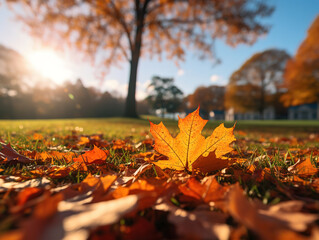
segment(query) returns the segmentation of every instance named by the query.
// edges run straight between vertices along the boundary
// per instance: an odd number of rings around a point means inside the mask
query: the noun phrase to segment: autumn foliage
[[[229,84],[228,84],[226,93],[225,102],[226,108],[234,108],[238,112],[258,112],[262,118],[265,109],[269,107],[273,107],[278,115],[283,110],[280,103],[279,98],[285,90],[284,85],[283,73],[287,62],[290,58],[289,54],[286,51],[277,49],[269,49],[262,52],[259,52],[250,57],[244,64],[231,75]]]
[[[308,30],[307,36],[304,40],[299,47],[296,54],[287,64],[285,71],[285,82],[288,92],[282,97],[282,101],[288,106],[292,106],[301,104],[319,102],[319,78],[318,74],[319,64],[319,46],[318,42],[319,34],[319,17],[318,15]]]
[[[237,139],[235,143],[234,126],[226,129],[222,123],[206,138],[202,130],[208,121],[199,117],[199,108],[178,122],[179,132],[174,138],[163,123],[155,124],[150,121],[150,132],[154,138],[147,138],[137,143],[130,138],[105,140],[101,134],[89,135],[81,135],[75,132],[66,136],[54,136],[60,140],[60,145],[55,145],[45,136],[38,133],[32,134],[28,137],[32,146],[40,144],[34,151],[28,150],[30,146],[23,148],[18,140],[13,148],[10,144],[1,143],[0,155],[1,239],[196,239],[241,239],[251,237],[255,239],[315,239],[319,231],[317,222],[319,210],[317,199],[319,188],[318,174],[319,150],[311,145],[311,141],[319,142],[319,134],[311,134],[309,138],[279,137],[263,135],[258,139],[250,139],[244,131],[235,132]],[[257,144],[263,148],[261,152],[253,151],[250,144]],[[286,151],[270,144],[286,144],[290,148]],[[293,146],[308,146],[303,148]]]

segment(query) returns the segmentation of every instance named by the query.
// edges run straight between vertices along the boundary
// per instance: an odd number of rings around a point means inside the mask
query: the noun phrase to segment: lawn
[[[173,165],[164,166],[159,163],[173,160],[154,150],[154,139],[150,132],[149,120],[158,124],[162,119],[152,116],[144,116],[140,119],[109,118],[105,119],[12,120],[0,120],[0,139],[2,143],[0,154],[0,238],[29,239],[161,239],[277,239],[314,239],[318,233],[319,193],[318,169],[319,163],[319,121],[237,121],[234,131],[236,142],[230,140],[205,158],[210,161],[204,167],[192,168],[186,164],[184,169],[174,169]],[[174,137],[180,132],[176,120],[164,119],[163,123]],[[208,138],[221,122],[217,121],[208,121],[202,134]],[[224,125],[229,128],[235,124],[227,121]],[[224,151],[223,156],[216,155],[218,151]],[[159,143],[155,141],[155,146],[160,151]],[[191,149],[190,143],[185,151]],[[225,151],[229,143],[231,148]],[[185,131],[185,125],[181,132]]]
[[[176,120],[168,119],[161,120],[161,118],[152,116],[142,116],[141,119],[111,118],[103,118],[99,119],[95,118],[91,119],[65,119],[43,120],[0,120],[0,138],[5,139],[9,138],[14,135],[26,136],[34,132],[41,133],[45,135],[61,134],[64,135],[69,134],[73,131],[77,131],[81,134],[102,134],[107,138],[111,139],[116,138],[124,138],[132,135],[137,140],[143,139],[142,133],[149,132],[149,120],[158,123],[162,120],[170,131],[176,134],[178,131]],[[246,131],[247,133],[285,135],[305,136],[312,133],[319,133],[319,121],[273,120],[257,121],[239,120],[236,125],[235,133],[241,130]],[[224,121],[209,121],[204,129],[204,135],[210,134],[213,129]],[[225,122],[225,126],[231,127],[235,122]]]

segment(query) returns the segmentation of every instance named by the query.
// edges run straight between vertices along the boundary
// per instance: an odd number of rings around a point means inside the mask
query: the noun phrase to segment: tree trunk
[[[138,116],[136,110],[136,100],[135,96],[136,90],[137,72],[139,59],[139,55],[138,53],[138,57],[133,57],[130,63],[130,72],[129,81],[128,92],[126,100],[125,110],[124,117],[137,118],[138,118]]]
[[[137,25],[134,38],[133,45],[131,48],[130,74],[129,80],[128,95],[127,95],[125,108],[124,117],[137,118],[138,118],[138,115],[136,109],[136,100],[135,96],[136,92],[136,86],[137,76],[138,64],[140,56],[142,43],[142,38],[144,23],[144,19],[147,5],[149,1],[144,2],[144,7],[140,8],[140,1],[136,1],[136,13],[135,11],[136,17]]]
[[[264,115],[263,117],[265,106],[265,87],[266,89],[265,82],[265,75],[263,74],[261,74],[261,93],[260,104],[259,109],[260,119],[263,120],[264,120]]]

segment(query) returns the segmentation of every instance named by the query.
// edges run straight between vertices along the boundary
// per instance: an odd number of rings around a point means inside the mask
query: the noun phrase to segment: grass
[[[77,135],[75,136],[98,134],[103,134],[103,138],[110,142],[116,139],[129,139],[132,145],[150,137],[149,128],[149,120],[155,123],[162,121],[172,134],[176,135],[179,131],[176,120],[168,119],[163,119],[153,116],[143,116],[139,119],[116,118],[86,119],[64,119],[42,120],[0,120],[0,140],[18,146],[20,150],[27,150],[41,152],[49,150],[47,145],[38,140],[34,140],[33,134],[40,134],[53,145],[58,146],[58,150],[72,151],[79,155],[83,148],[75,149],[68,147],[70,139],[62,139],[68,136]],[[319,141],[306,141],[302,143],[298,142],[294,143],[281,141],[275,142],[268,141],[272,138],[294,138],[307,139],[310,135],[319,133],[319,121],[290,121],[286,120],[258,121],[241,120],[236,123],[235,134],[237,141],[234,148],[238,152],[238,156],[246,159],[246,165],[240,167],[246,167],[254,162],[254,159],[260,156],[265,156],[267,157],[258,163],[260,168],[271,168],[280,167],[287,168],[295,162],[290,150],[292,148],[302,149],[319,147]],[[122,155],[111,150],[109,160],[110,163],[117,165],[130,163],[132,153],[123,150]],[[223,121],[208,121],[203,131],[203,135],[208,136]],[[1,173],[9,176],[13,169],[24,172],[28,170],[19,165],[14,168],[10,167]],[[61,166],[66,165],[65,161],[58,160],[53,163]],[[230,127],[235,123],[233,122],[225,122],[225,126]],[[274,149],[269,156],[267,149]],[[147,149],[139,149],[144,153]],[[79,176],[77,176],[75,181],[79,181]],[[287,161],[288,156],[292,161]],[[86,176],[80,176],[81,179]]]
[[[104,137],[108,139],[121,138],[131,136],[138,140],[144,138],[143,134],[148,134],[149,130],[149,124],[148,119],[155,123],[159,123],[162,119],[153,116],[142,116],[142,119],[113,118],[89,119],[65,119],[43,120],[0,120],[0,138],[7,141],[7,140],[18,135],[28,135],[36,132],[51,136],[55,134],[64,135],[70,134],[73,130],[81,134],[104,134]],[[272,120],[260,121],[239,120],[236,125],[235,131],[243,130],[249,133],[263,133],[281,135],[287,135],[291,134],[304,135],[312,133],[319,133],[319,121]],[[163,119],[166,127],[172,132],[176,134],[178,132],[176,120],[168,119]],[[209,121],[204,130],[203,134],[207,135],[223,121]],[[225,122],[225,126],[230,127],[235,123],[233,122]]]
[[[281,201],[292,199],[291,196],[312,199],[316,199],[317,193],[311,186],[315,178],[311,177],[303,178],[301,182],[288,181],[293,178],[294,174],[289,172],[288,168],[296,163],[298,159],[309,157],[313,165],[318,168],[319,162],[319,121],[293,121],[281,120],[279,121],[237,121],[235,130],[236,142],[233,146],[234,150],[229,155],[230,159],[235,159],[235,163],[224,171],[217,170],[208,174],[215,174],[219,182],[223,184],[231,184],[238,181],[249,197],[260,199],[264,204],[275,204]],[[48,169],[55,166],[68,168],[73,164],[63,159],[54,157],[49,161],[41,161],[26,165],[20,165],[0,164],[0,176],[18,176],[24,180],[32,179],[39,176],[34,171],[40,171],[45,167],[46,175],[54,186],[59,186],[71,183],[80,183],[90,173],[94,175],[103,175],[104,171],[110,171],[123,172],[124,168],[136,169],[139,165],[133,155],[153,150],[145,145],[133,150],[114,149],[112,141],[118,139],[126,139],[126,145],[137,146],[141,141],[150,138],[148,119],[155,123],[159,123],[162,119],[151,116],[144,116],[140,119],[111,118],[103,119],[66,119],[44,120],[0,120],[0,139],[6,143],[11,142],[20,153],[44,152],[55,150],[62,152],[69,151],[74,152],[78,157],[83,151],[88,149],[88,145],[78,146],[79,137],[83,135],[103,134],[103,138],[110,144],[107,148],[110,153],[103,166],[89,165],[87,171],[76,170],[61,178],[49,178]],[[9,222],[10,224],[0,228],[0,232],[4,232],[16,227],[12,218],[0,217],[0,225]],[[178,133],[177,121],[169,119],[163,119],[165,125],[174,136]],[[219,125],[222,121],[209,121],[204,129],[203,134],[207,136],[212,133],[213,129]],[[8,214],[6,202],[0,202],[0,213]],[[144,174],[146,176],[156,177],[157,173],[154,167]],[[171,201],[177,206],[181,205],[178,198],[172,197]],[[226,127],[231,127],[234,122],[225,122]],[[173,170],[166,170],[167,175],[174,174]],[[44,139],[37,139],[36,134],[42,135]],[[200,178],[205,176],[200,174]]]
[[[77,135],[75,136],[98,134],[103,134],[103,138],[110,142],[116,139],[128,139],[134,144],[150,137],[149,128],[149,120],[155,123],[162,121],[172,134],[175,135],[179,132],[176,120],[168,119],[163,119],[153,116],[144,116],[140,119],[115,118],[87,119],[64,119],[42,120],[0,120],[0,140],[18,146],[20,150],[28,150],[32,151],[43,152],[48,150],[48,146],[40,141],[34,139],[33,134],[39,134],[44,136],[45,140],[58,147],[58,150],[71,151],[79,154],[83,149],[75,149],[68,147],[70,139],[64,140],[65,136]],[[303,121],[274,120],[270,121],[239,121],[236,123],[235,134],[237,141],[234,147],[237,151],[239,156],[247,159],[247,163],[252,164],[254,159],[260,156],[267,156],[265,164],[259,167],[268,167],[272,168],[278,166],[288,168],[287,156],[293,160],[290,150],[292,148],[297,148],[304,149],[309,147],[314,148],[319,148],[319,142],[315,141],[295,142],[296,143],[277,141],[279,142],[272,142],[268,139],[281,138],[301,138],[309,138],[310,134],[319,134],[319,121]],[[131,159],[131,154],[125,150],[120,155],[111,150],[109,162],[116,165],[129,163]],[[223,121],[209,121],[203,131],[203,135],[208,136]],[[54,164],[61,165],[66,165],[65,161],[58,160]],[[273,149],[272,155],[269,156],[265,149]],[[225,122],[226,127],[230,127],[235,123],[231,122]],[[5,174],[10,175],[10,169],[6,169]],[[139,150],[145,152],[145,148]],[[285,151],[284,155],[281,151]],[[291,164],[295,164],[292,160]]]

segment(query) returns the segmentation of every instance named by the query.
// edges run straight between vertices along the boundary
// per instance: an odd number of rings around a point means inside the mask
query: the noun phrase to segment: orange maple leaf
[[[302,161],[299,159],[294,165],[289,167],[288,170],[288,171],[296,173],[300,176],[303,177],[308,177],[313,175],[317,173],[318,171],[318,169],[312,165],[310,158],[309,157]]]
[[[87,152],[81,155],[77,158],[74,158],[73,161],[76,162],[84,162],[87,164],[93,164],[93,163],[97,164],[104,163],[107,158],[109,151],[107,150],[102,150],[99,148],[95,146],[94,145],[94,149]]]
[[[168,160],[160,160],[154,163],[162,168],[169,168],[177,170],[182,170],[186,169],[191,171],[198,166],[207,166],[207,160],[219,158],[233,149],[228,144],[236,140],[233,134],[233,130],[235,125],[231,128],[225,128],[224,124],[220,124],[209,137],[205,139],[205,137],[201,135],[201,132],[208,120],[202,119],[199,115],[199,107],[197,110],[189,114],[183,119],[179,118],[178,125],[180,132],[175,138],[172,137],[167,129],[162,122],[158,124],[154,124],[150,122],[151,127],[150,131],[155,140],[155,150],[168,157]]]

